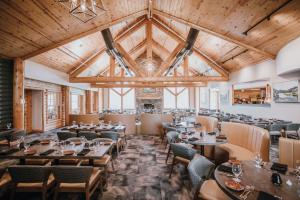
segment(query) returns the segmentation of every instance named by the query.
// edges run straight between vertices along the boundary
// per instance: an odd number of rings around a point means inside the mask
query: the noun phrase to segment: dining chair
[[[165,137],[168,132],[172,131],[176,131],[177,129],[175,127],[171,127],[170,124],[171,123],[163,122],[162,121],[163,133],[161,137],[163,143]]]
[[[11,178],[5,167],[0,167],[0,199],[2,199],[2,198],[5,193],[9,188],[9,186],[11,182]]]
[[[120,138],[118,133],[113,131],[102,131],[101,133],[100,131],[100,136],[98,137],[103,138],[107,138],[112,139],[115,143],[115,145],[117,149],[117,156],[119,155],[120,147],[122,142]]]
[[[169,178],[171,178],[171,177],[173,170],[175,164],[180,163],[186,166],[187,167],[192,159],[193,159],[196,153],[196,150],[193,149],[186,144],[184,143],[171,143],[171,149],[174,155],[171,167]]]
[[[170,154],[171,148],[171,143],[175,143],[176,141],[177,139],[178,141],[179,132],[173,131],[169,131],[166,135],[167,139],[166,145],[166,149],[168,144],[169,144],[168,152],[167,155],[165,163],[166,162],[167,164],[168,160]]]
[[[96,190],[97,189],[102,189],[101,176],[101,170],[94,168],[90,166],[54,166],[56,167],[52,167],[52,172],[55,178],[56,184],[55,190],[54,199],[55,200],[58,198],[59,193],[85,193],[85,200],[89,200],[93,194]]]
[[[200,156],[200,157],[192,159],[189,164],[188,167],[188,171],[194,193],[194,199],[218,200],[229,200],[230,198],[220,189],[215,180],[210,180],[212,174],[215,168],[215,166],[213,163],[203,156]]]
[[[296,123],[292,123],[287,125],[286,126],[286,136],[289,138],[295,139],[299,139],[299,135],[298,131],[300,127],[300,124]]]
[[[58,133],[57,131],[57,136],[60,141],[63,140],[67,140],[68,138],[77,137],[77,133],[68,131],[59,131]]]
[[[111,163],[111,166],[114,173],[114,165],[112,157],[112,148],[110,148],[108,152],[109,153],[102,156],[102,157],[98,159],[94,159],[93,162],[93,166],[96,167],[104,168],[105,178],[107,181],[108,175],[108,171],[109,163]],[[107,138],[97,138],[93,140],[92,143],[97,143],[99,142],[104,144],[105,146],[108,143],[112,144],[115,142],[111,139]],[[81,165],[85,166],[89,165],[89,161],[87,160],[83,160],[81,163]]]
[[[8,171],[11,177],[12,183],[12,192],[10,198],[11,200],[14,199],[15,193],[18,192],[41,192],[42,194],[42,200],[46,200],[48,195],[49,195],[55,183],[54,178],[51,174],[51,169],[50,167],[34,166],[26,165],[28,166],[12,166],[8,168]]]
[[[99,136],[96,132],[92,131],[81,131],[78,133],[78,137],[84,137],[88,140],[92,140],[98,138]]]

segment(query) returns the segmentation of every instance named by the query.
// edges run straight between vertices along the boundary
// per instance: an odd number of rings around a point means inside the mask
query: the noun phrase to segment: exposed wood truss
[[[148,59],[152,59],[152,22],[153,21],[149,20],[147,22],[146,32],[147,46],[147,57]]]
[[[120,77],[70,77],[70,82],[75,83],[92,83],[113,82],[197,82],[216,81],[226,81],[229,79],[225,77],[215,76],[209,76],[193,77],[189,77],[179,76],[177,77],[124,77],[126,78]]]
[[[95,84],[91,84],[91,87],[94,88],[148,88],[169,87],[203,87],[207,86],[207,84],[203,82],[197,82],[195,83],[180,83],[182,84],[174,83],[133,83],[119,84],[113,83]]]
[[[275,59],[275,55],[271,54],[260,49],[252,46],[241,41],[232,37],[229,37],[224,34],[220,33],[217,32],[207,28],[187,21],[181,18],[165,13],[155,9],[153,9],[153,13],[157,15],[169,18],[177,21],[199,30],[210,34],[223,39],[230,42],[234,43],[240,46],[258,53],[263,55],[268,58]]]
[[[73,36],[69,38],[63,40],[59,42],[53,44],[47,47],[42,48],[38,50],[23,56],[22,58],[23,60],[28,59],[37,55],[41,54],[45,52],[61,46],[71,42],[73,41],[89,35],[93,33],[97,32],[114,25],[126,20],[133,18],[136,18],[144,15],[148,12],[146,10],[142,10],[142,11],[137,12],[124,17],[120,18],[109,23],[107,23],[79,34]]]

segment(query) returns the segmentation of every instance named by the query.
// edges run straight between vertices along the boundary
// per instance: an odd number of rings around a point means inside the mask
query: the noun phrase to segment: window
[[[59,107],[60,101],[60,94],[56,92],[48,92],[47,97],[47,113],[48,117],[46,118],[50,119],[55,120],[53,119],[58,119],[60,118],[59,113],[60,115],[60,105]]]
[[[185,88],[179,87],[177,88],[165,88],[164,91],[164,108],[167,109],[174,109],[178,108],[181,109],[185,109],[189,108],[189,93],[188,88]]]
[[[74,114],[79,114],[80,112],[80,95],[74,94],[72,94],[71,97],[71,113]]]
[[[109,89],[109,108],[113,110],[123,110],[121,111],[128,109],[135,109],[135,90],[132,88],[111,88],[113,89]]]
[[[217,89],[211,89],[210,92],[210,109],[212,110],[219,109],[219,90]]]

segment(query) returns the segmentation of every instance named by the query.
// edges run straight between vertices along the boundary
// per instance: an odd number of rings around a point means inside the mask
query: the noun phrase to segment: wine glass
[[[255,158],[255,164],[256,162],[255,166],[258,168],[261,168],[262,159],[260,155],[261,154],[256,154],[254,160]]]
[[[12,124],[11,123],[7,123],[6,127],[7,125],[7,129],[10,129]]]
[[[28,151],[28,149],[30,146],[30,142],[25,140],[24,143],[25,152],[26,151]]]
[[[72,125],[75,126],[76,126],[76,121],[72,121]]]
[[[234,181],[238,183],[238,182],[242,182],[241,181],[239,178],[240,174],[241,176],[242,171],[241,164],[235,163],[232,165],[232,171],[235,177],[236,178],[233,178]]]

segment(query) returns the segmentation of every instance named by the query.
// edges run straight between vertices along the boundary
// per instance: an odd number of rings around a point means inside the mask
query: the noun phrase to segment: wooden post
[[[183,67],[184,69],[184,76],[188,76],[189,74],[189,58],[187,55],[184,59]]]
[[[110,67],[109,71],[110,77],[116,76],[115,75],[115,58],[112,56],[110,56]]]
[[[98,90],[93,92],[94,94],[94,112],[99,113],[99,91]]]
[[[88,90],[86,92],[86,114],[88,114],[92,113],[92,109],[93,111],[92,106],[92,102],[93,100],[92,95],[92,91]]]
[[[13,87],[13,127],[19,129],[24,129],[24,100],[24,62],[22,59],[18,58],[17,57],[14,61],[14,68]]]
[[[64,105],[64,113],[65,121],[65,125],[70,125],[69,115],[70,113],[70,87],[68,86],[64,86],[62,87],[63,89]]]
[[[148,20],[147,23],[146,31],[147,47],[147,58],[152,59],[152,24],[151,20]]]

